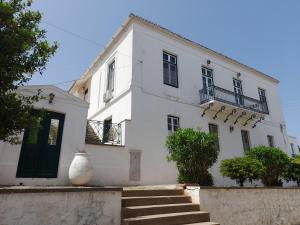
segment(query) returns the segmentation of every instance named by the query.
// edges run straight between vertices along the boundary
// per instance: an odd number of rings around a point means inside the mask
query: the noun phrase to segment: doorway
[[[64,122],[65,115],[59,113],[47,111],[43,115],[43,117],[38,120],[39,125],[33,128],[25,129],[21,150],[18,164],[17,173],[16,177],[33,178],[57,178],[59,160],[61,147],[62,138]]]

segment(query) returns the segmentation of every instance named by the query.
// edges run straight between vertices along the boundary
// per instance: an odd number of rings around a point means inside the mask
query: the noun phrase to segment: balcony
[[[122,124],[120,123],[108,123],[105,121],[87,120],[85,144],[89,144],[100,145],[104,144],[109,145],[122,145],[125,143],[123,142],[122,141]]]
[[[244,126],[251,124],[252,128],[256,127],[256,125],[264,120],[266,114],[269,114],[267,103],[253,98],[242,95],[237,94],[234,92],[221,88],[217,86],[210,86],[210,87],[203,89],[199,91],[200,95],[200,104],[202,108],[204,108],[203,112],[201,116],[203,117],[208,111],[212,111],[214,114],[212,118],[215,120],[216,118],[221,117],[224,119],[224,123],[233,119],[232,122],[234,125],[240,123]],[[223,114],[223,116],[220,115]]]
[[[218,101],[233,106],[247,110],[263,114],[269,114],[268,108],[266,102],[262,102],[259,100],[242,95],[237,94],[231,91],[221,88],[217,86],[212,86],[205,89],[203,89],[199,91],[200,95],[200,104],[203,104],[212,101]]]

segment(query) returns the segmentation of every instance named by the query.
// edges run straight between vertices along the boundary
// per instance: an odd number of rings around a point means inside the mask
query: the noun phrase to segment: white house
[[[137,16],[131,14],[110,42],[80,79],[73,84],[68,93],[53,86],[28,86],[20,89],[21,94],[30,95],[41,89],[45,98],[34,105],[36,109],[44,108],[50,113],[43,122],[46,128],[39,136],[33,131],[25,131],[22,145],[11,145],[0,142],[0,185],[24,184],[29,185],[65,185],[70,183],[68,179],[68,169],[75,153],[83,149],[87,151],[94,170],[94,176],[90,184],[99,185],[125,185],[176,184],[177,170],[175,164],[166,160],[168,152],[165,146],[166,136],[179,127],[189,127],[217,133],[219,140],[220,153],[218,162],[211,170],[216,185],[230,185],[235,182],[222,177],[219,172],[219,162],[223,159],[243,155],[251,146],[262,145],[277,146],[290,155],[298,153],[296,148],[297,144],[295,139],[287,135],[284,118],[278,92],[278,80],[239,62],[185,38],[171,31]]]
[[[167,152],[165,145],[166,135],[180,127],[187,127],[198,128],[218,134],[220,151],[219,160],[241,155],[252,146],[261,145],[277,146],[288,153],[292,154],[278,91],[278,80],[226,56],[185,38],[169,30],[135,15],[131,14],[110,42],[80,79],[72,85],[70,92],[90,103],[88,114],[88,120],[102,121],[100,131],[114,127],[119,124],[122,138],[118,143],[125,147],[110,150],[107,146],[86,145],[86,149],[91,155],[98,154],[97,160],[93,157],[96,168],[96,183],[117,184],[164,184],[176,182],[177,171],[175,165],[166,160]],[[219,162],[212,169],[216,185],[228,185],[233,182],[220,176],[219,169]],[[90,127],[96,127],[95,122],[91,122]],[[100,143],[103,134],[98,134]]]

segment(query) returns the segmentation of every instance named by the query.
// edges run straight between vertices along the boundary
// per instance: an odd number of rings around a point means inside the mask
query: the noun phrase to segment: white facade
[[[102,121],[110,117],[114,123],[127,123],[123,129],[125,133],[122,143],[126,147],[114,156],[108,151],[98,152],[100,159],[110,154],[111,164],[106,166],[107,174],[99,177],[98,181],[102,179],[106,180],[109,173],[119,167],[119,160],[124,164],[122,176],[111,177],[107,184],[167,184],[176,182],[177,171],[174,163],[170,163],[165,159],[168,153],[165,147],[165,141],[168,134],[167,115],[179,117],[181,127],[199,128],[204,131],[208,131],[208,124],[212,123],[218,126],[220,149],[219,162],[212,169],[216,185],[229,185],[235,183],[222,177],[219,172],[219,164],[220,160],[245,154],[241,134],[241,129],[249,132],[250,146],[269,145],[270,141],[267,136],[271,137],[272,143],[285,151],[290,155],[291,151],[278,92],[278,84],[277,80],[216,52],[186,39],[168,30],[134,15],[130,15],[126,22],[101,54],[80,80],[75,83],[69,92],[83,98],[84,91],[88,88],[88,93],[85,98],[90,104],[88,119],[98,120]],[[215,104],[202,116],[208,104],[200,104],[199,90],[203,89],[202,76],[201,71],[203,66],[212,69],[214,85],[230,91],[234,91],[233,78],[242,80],[243,95],[259,100],[258,88],[265,90],[269,113],[268,115],[218,101],[211,101]],[[177,57],[178,79],[178,88],[164,84],[163,75],[163,52],[171,53]],[[109,64],[115,60],[114,87],[112,92],[113,98],[105,104],[103,96],[107,89],[108,70]],[[237,109],[236,115],[230,117],[226,124],[224,121],[232,109]],[[216,119],[212,119],[223,104],[227,108],[218,114]],[[139,173],[138,179],[131,180],[130,173]],[[245,115],[234,124],[235,120],[243,111],[247,111]],[[264,119],[253,128],[254,123],[263,115]],[[246,121],[254,113],[255,118],[244,125]],[[130,152],[139,154],[130,156]],[[135,157],[142,157],[134,162]],[[115,162],[114,157],[119,158]],[[93,151],[97,151],[95,146]]]
[[[68,177],[68,170],[75,153],[84,149],[85,146],[86,120],[88,108],[88,103],[78,98],[73,96],[57,87],[45,85],[35,85],[31,86],[23,87],[19,89],[21,94],[29,96],[37,93],[37,90],[42,90],[41,95],[45,98],[34,104],[35,109],[44,109],[48,111],[60,113],[65,116],[64,121],[60,151],[57,178],[24,178],[16,177],[22,144],[14,145],[4,142],[0,142],[0,185],[17,185],[21,184],[26,185],[65,185],[70,184]],[[55,96],[52,103],[49,103],[49,93],[53,93]],[[19,138],[22,142],[22,137]]]

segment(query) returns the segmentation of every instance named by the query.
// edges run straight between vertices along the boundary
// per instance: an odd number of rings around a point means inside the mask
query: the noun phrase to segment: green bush
[[[250,158],[251,157],[234,157],[236,158],[222,160],[220,167],[220,169],[222,176],[228,177],[235,180],[243,188],[245,180],[246,181],[248,181],[252,183],[253,180],[259,179],[263,171],[263,166],[258,160]]]
[[[259,146],[249,150],[246,155],[261,162],[264,167],[264,170],[261,176],[262,183],[266,186],[281,186],[282,182],[281,178],[284,177],[287,171],[290,161],[288,155],[281,150],[281,149],[273,147]]]
[[[166,146],[169,151],[168,160],[176,162],[177,167],[179,172],[178,178],[178,182],[183,183],[196,183],[200,185],[213,185],[213,180],[211,175],[208,170],[217,160],[219,152],[219,149],[217,145],[217,138],[215,135],[195,130],[191,128],[187,128],[185,129],[179,129],[175,132],[170,134],[167,138],[166,142]]]
[[[300,156],[298,156],[294,158],[290,158],[290,164],[289,164],[287,172],[285,176],[285,180],[289,182],[289,181],[293,181],[297,183],[298,187],[300,187]]]

